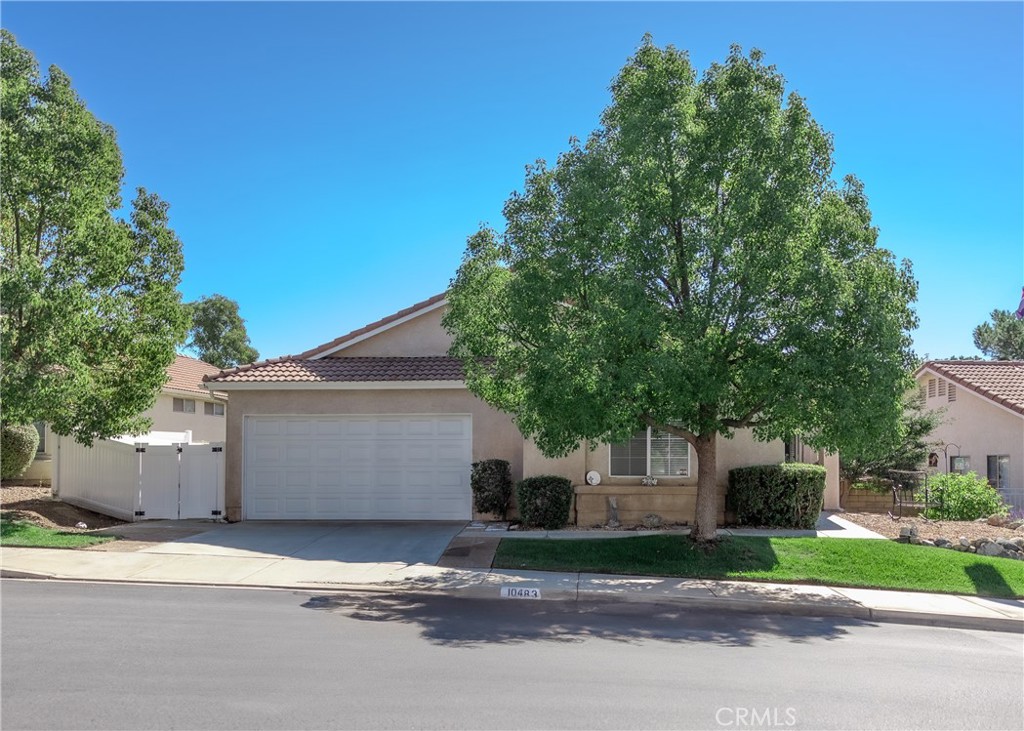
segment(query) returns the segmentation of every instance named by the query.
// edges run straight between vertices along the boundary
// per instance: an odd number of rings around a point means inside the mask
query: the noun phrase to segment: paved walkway
[[[0,550],[0,573],[7,577],[279,588],[307,591],[380,591],[419,594],[443,593],[460,597],[520,600],[563,600],[587,602],[665,602],[685,608],[859,618],[868,621],[891,621],[979,629],[1024,632],[1024,602],[976,597],[816,586],[571,573],[515,571],[410,563],[399,560],[335,560],[316,550],[278,548],[275,552],[242,551],[225,547],[214,551],[201,533],[134,552],[75,550],[4,547]],[[468,535],[465,531],[458,537],[465,541],[466,556],[472,561],[475,541],[489,543],[512,534]]]

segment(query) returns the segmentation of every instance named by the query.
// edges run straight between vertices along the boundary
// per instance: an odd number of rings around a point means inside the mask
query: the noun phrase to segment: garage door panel
[[[246,518],[325,519],[467,519],[472,516],[469,477],[471,454],[471,422],[469,416],[400,416],[248,417],[246,429],[245,461]]]

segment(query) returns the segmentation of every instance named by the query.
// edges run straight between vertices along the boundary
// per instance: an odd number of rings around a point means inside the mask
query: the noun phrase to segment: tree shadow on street
[[[312,596],[302,604],[304,608],[333,613],[351,620],[374,622],[397,622],[419,626],[424,639],[438,645],[467,648],[496,644],[549,643],[579,643],[591,638],[631,644],[654,642],[687,643],[711,643],[732,647],[751,647],[780,640],[796,643],[839,640],[846,635],[849,627],[875,626],[872,622],[846,617],[810,617],[687,609],[668,604],[646,603],[464,599],[441,596],[384,594],[373,595],[340,594]]]

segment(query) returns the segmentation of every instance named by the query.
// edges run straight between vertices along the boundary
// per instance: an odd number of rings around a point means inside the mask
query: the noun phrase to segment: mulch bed
[[[885,514],[863,513],[841,513],[837,516],[889,538],[898,538],[902,527],[912,526],[917,528],[918,537],[923,540],[933,540],[937,538],[945,538],[954,542],[962,536],[972,541],[981,538],[991,539],[1024,537],[1024,530],[1016,530],[970,521],[934,521],[919,517],[911,517],[893,518]]]
[[[43,527],[62,530],[68,532],[86,532],[90,530],[122,525],[125,521],[98,513],[63,502],[53,497],[50,487],[38,487],[14,485],[2,485],[0,489],[0,508],[14,520],[27,521]],[[86,529],[75,528],[79,521],[87,525]]]

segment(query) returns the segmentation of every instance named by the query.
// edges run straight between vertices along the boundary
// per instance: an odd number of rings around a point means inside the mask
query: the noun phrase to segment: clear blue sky
[[[651,4],[347,3],[30,3],[5,1],[2,22],[45,66],[56,64],[66,71],[94,114],[117,129],[127,171],[126,192],[142,184],[171,203],[172,224],[185,245],[186,268],[181,287],[186,300],[217,292],[237,300],[262,358],[299,352],[444,290],[460,261],[466,238],[483,222],[500,225],[502,203],[522,183],[524,165],[540,157],[552,162],[571,136],[586,137],[608,100],[608,84],[648,30],[658,43],[687,49],[699,71],[726,56],[730,43],[760,47],[808,103],[816,119],[835,135],[837,176],[852,172],[864,180],[884,247],[912,260],[920,286],[915,350],[933,357],[974,354],[970,331],[995,308],[1016,309],[1024,279],[1024,6],[1020,3]]]

